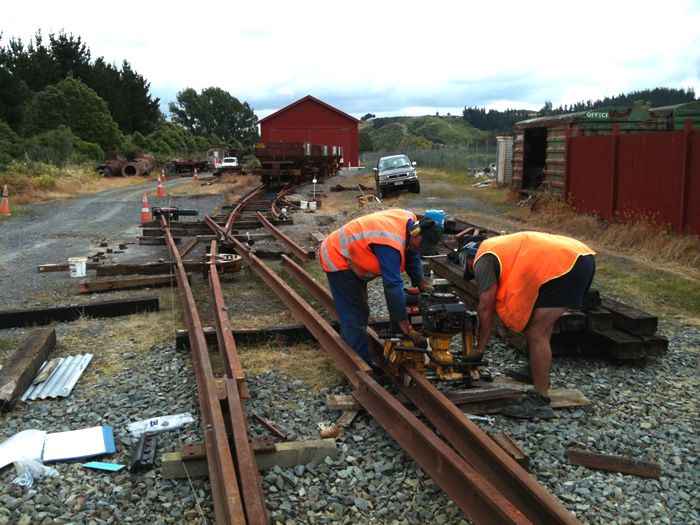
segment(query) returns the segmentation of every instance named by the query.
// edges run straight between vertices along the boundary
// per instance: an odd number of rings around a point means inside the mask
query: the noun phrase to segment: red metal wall
[[[260,121],[261,129],[261,142],[308,142],[314,145],[343,146],[343,165],[355,167],[359,165],[359,121],[311,97],[307,97]]]
[[[700,235],[700,131],[691,129],[688,125],[685,130],[621,135],[618,131],[611,136],[567,137],[566,190],[578,211],[623,221],[645,216],[661,227],[670,226],[673,231]]]

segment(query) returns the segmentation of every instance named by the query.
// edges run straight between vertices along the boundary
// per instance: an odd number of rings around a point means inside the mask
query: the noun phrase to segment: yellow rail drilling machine
[[[415,347],[413,341],[402,335],[394,335],[385,339],[384,357],[391,365],[393,372],[398,375],[400,363],[406,363],[429,377],[434,376],[443,381],[464,381],[470,383],[477,380],[492,381],[490,373],[481,369],[489,363],[485,360],[475,361],[474,346],[474,335],[477,325],[477,313],[468,310],[455,293],[448,291],[436,291],[429,293],[421,293],[416,289],[405,290],[409,317],[412,326],[424,335],[428,341],[428,349]],[[461,335],[461,348],[451,349],[453,340],[457,335]]]

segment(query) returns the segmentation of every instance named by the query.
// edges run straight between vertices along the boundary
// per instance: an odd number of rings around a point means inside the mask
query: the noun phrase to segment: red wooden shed
[[[359,167],[359,120],[309,95],[301,99],[259,121],[261,132],[261,142],[307,142],[315,145],[338,146],[343,147],[343,165],[347,167]]]

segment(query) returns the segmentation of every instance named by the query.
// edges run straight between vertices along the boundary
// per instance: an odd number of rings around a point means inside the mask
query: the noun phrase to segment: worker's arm
[[[477,345],[475,349],[475,353],[484,353],[493,331],[495,313],[496,309],[496,295],[498,287],[494,284],[479,295],[479,303],[477,311],[479,322],[477,341]]]
[[[401,253],[397,250],[389,246],[376,244],[371,244],[370,246],[378,260],[383,283],[384,292],[389,312],[390,319],[398,323],[401,329],[404,334],[408,333],[409,324],[406,306],[405,295],[403,289],[404,284],[401,275]]]
[[[423,264],[420,258],[420,252],[405,251],[405,270],[411,280],[411,284],[413,287],[417,287],[419,283],[425,280],[425,277],[423,269]]]

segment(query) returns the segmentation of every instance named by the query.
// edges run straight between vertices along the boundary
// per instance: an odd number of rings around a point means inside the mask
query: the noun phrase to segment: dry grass
[[[57,345],[50,358],[55,358],[90,353],[95,354],[91,363],[80,380],[90,385],[98,384],[101,378],[110,376],[124,368],[126,358],[132,361],[138,367],[139,357],[146,355],[154,344],[166,344],[172,341],[174,332],[173,327],[166,314],[156,312],[119,317],[111,319],[95,319],[84,317],[65,325],[62,335],[57,338]]]
[[[700,278],[700,239],[694,236],[673,234],[657,227],[644,218],[633,219],[629,222],[615,222],[610,224],[601,221],[595,217],[576,213],[559,199],[544,196],[527,216],[528,224],[538,228],[567,233],[581,240],[590,242],[601,248],[617,254],[637,258],[651,262],[668,264],[675,268],[679,268]]]
[[[329,354],[316,344],[306,344],[302,343],[288,344],[281,340],[276,340],[263,345],[247,345],[238,347],[242,365],[247,372],[257,374],[269,371],[302,381],[311,388],[309,394],[316,394],[320,388],[326,387],[330,388],[344,384],[346,379],[332,360]]]
[[[68,168],[57,173],[55,169],[49,174],[34,177],[13,173],[8,173],[3,176],[3,185],[7,183],[10,202],[18,205],[54,200],[64,199],[72,197],[97,193],[113,189],[117,189],[142,184],[146,179],[139,177],[123,177],[103,178],[82,168]]]

